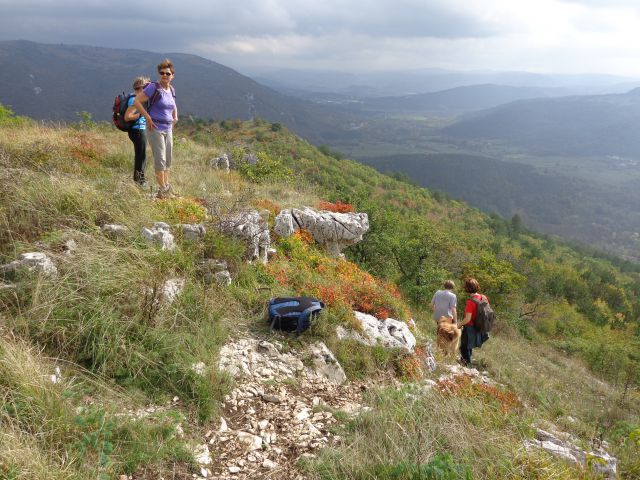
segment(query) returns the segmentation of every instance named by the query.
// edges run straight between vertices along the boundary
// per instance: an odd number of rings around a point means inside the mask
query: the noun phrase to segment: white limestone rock
[[[347,379],[346,375],[342,367],[333,354],[323,342],[316,342],[308,347],[307,352],[311,360],[312,370],[316,375],[323,377],[336,384],[343,384]]]
[[[229,173],[230,167],[229,157],[227,153],[223,153],[222,155],[213,158],[209,160],[209,164],[212,168],[219,169],[225,172],[225,173]]]
[[[357,320],[362,326],[363,334],[353,331],[349,331],[339,326],[336,331],[339,338],[344,339],[352,339],[364,344],[372,346],[379,344],[387,348],[400,348],[408,352],[413,352],[417,341],[406,323],[390,318],[383,321],[379,320],[375,317],[361,312],[353,311]]]
[[[224,286],[230,286],[232,282],[232,278],[229,272],[229,271],[224,270],[226,271],[217,272],[213,274],[213,276],[215,280],[219,285]]]
[[[161,250],[166,251],[174,251],[176,247],[174,237],[170,230],[170,226],[163,222],[155,222],[151,229],[144,227],[141,232],[148,242],[156,244],[160,246]]]
[[[202,224],[178,224],[177,228],[178,227],[181,231],[184,239],[186,240],[195,242],[203,240],[206,234],[206,227]]]
[[[127,227],[122,225],[114,224],[104,224],[101,228],[102,233],[109,238],[114,239],[122,238],[126,237],[129,231]]]
[[[226,262],[213,259],[206,259],[199,263],[198,267],[203,279],[206,284],[211,284],[215,282],[223,286],[229,286],[233,281]]]
[[[334,256],[340,256],[343,249],[360,241],[369,228],[368,214],[364,213],[341,213],[325,211],[317,211],[309,207],[304,207],[300,209],[289,209],[283,210],[276,216],[274,230],[279,235],[288,237],[298,230],[305,230],[311,233],[315,241],[324,247],[328,253]]]
[[[67,240],[64,244],[62,248],[63,252],[64,255],[69,257],[73,256],[76,252],[78,248],[78,246],[75,240],[71,238]]]
[[[261,437],[256,435],[251,434],[243,431],[238,431],[237,436],[238,440],[246,446],[247,446],[250,451],[261,450],[263,442]]]
[[[192,452],[195,462],[200,465],[208,465],[212,464],[212,460],[209,449],[208,445],[206,444],[197,445],[193,447]]]
[[[577,441],[571,435],[556,432],[552,433],[538,428],[536,431],[536,438],[524,441],[524,446],[528,451],[535,448],[543,450],[554,456],[579,465],[584,468],[590,466],[592,470],[608,479],[616,478],[617,474],[617,459],[607,453],[601,446],[593,451],[586,451],[577,446]]]
[[[30,252],[21,254],[16,261],[0,266],[0,273],[4,273],[13,272],[24,267],[27,271],[41,273],[47,276],[53,277],[57,276],[58,272],[57,268],[49,256],[41,252]]]
[[[172,304],[176,299],[180,295],[184,289],[185,283],[185,279],[181,278],[173,278],[167,280],[163,285],[161,292],[161,296],[163,301],[168,304]]]
[[[258,260],[266,264],[268,259],[268,250],[271,245],[271,241],[268,224],[269,212],[265,210],[261,212],[254,210],[245,210],[229,216],[219,222],[218,227],[221,232],[243,240],[247,245],[246,257],[251,262]]]
[[[195,372],[197,375],[204,376],[206,370],[206,366],[204,362],[196,362],[198,363],[193,363],[191,366],[191,370]]]

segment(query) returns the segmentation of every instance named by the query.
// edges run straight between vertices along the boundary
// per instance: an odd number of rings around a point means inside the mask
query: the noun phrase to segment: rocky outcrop
[[[221,232],[240,239],[247,244],[247,249],[246,256],[249,261],[259,260],[263,263],[267,263],[268,255],[268,250],[271,244],[268,222],[269,211],[264,211],[262,214],[255,210],[247,210],[245,211],[237,212],[221,220],[218,225]]]
[[[209,165],[214,168],[222,170],[227,173],[230,171],[230,166],[229,157],[227,153],[223,153],[222,155],[213,158],[209,161]]]
[[[282,210],[275,219],[274,231],[279,235],[287,237],[299,230],[304,230],[310,232],[316,242],[323,246],[330,255],[340,256],[343,249],[362,240],[363,234],[367,232],[369,228],[368,214],[364,213],[340,213],[324,211],[317,211],[308,207],[301,209],[290,209]]]
[[[180,295],[184,289],[185,283],[185,279],[181,278],[173,278],[168,280],[162,285],[161,295],[162,301],[168,304],[172,304],[176,299]]]
[[[217,283],[224,286],[230,286],[232,279],[226,262],[213,259],[206,259],[199,263],[198,267],[205,283],[208,284]]]
[[[104,224],[101,228],[102,233],[106,236],[112,239],[117,239],[126,237],[129,231],[127,227],[121,225],[115,224]]]
[[[311,371],[321,377],[325,378],[334,383],[339,384],[344,383],[347,379],[345,372],[331,351],[327,348],[325,344],[321,342],[316,342],[308,347],[307,352],[309,356],[311,364]]]
[[[206,227],[202,224],[178,224],[177,227],[182,233],[182,237],[186,240],[195,242],[203,240],[206,234]]]
[[[17,259],[7,264],[0,266],[0,274],[9,273],[21,269],[25,269],[31,272],[38,272],[48,276],[56,277],[58,272],[58,271],[56,266],[50,258],[45,254],[41,252],[29,252],[21,254]]]
[[[387,348],[400,348],[408,352],[413,352],[417,341],[406,323],[390,318],[383,321],[371,315],[356,311],[354,314],[362,329],[362,333],[347,330],[340,326],[337,329],[338,338],[343,339],[352,339],[364,344],[372,346],[379,344]]]
[[[64,255],[68,257],[72,257],[77,251],[78,247],[77,243],[74,239],[70,238],[72,239],[67,239],[63,245],[62,246],[62,251]]]
[[[617,459],[607,453],[603,447],[607,447],[606,442],[592,451],[587,451],[577,446],[577,439],[566,433],[553,432],[553,433],[537,428],[536,431],[536,438],[525,441],[524,445],[527,450],[537,449],[541,449],[552,455],[563,459],[568,462],[576,464],[584,468],[590,468],[595,472],[608,479],[616,478],[617,472]]]
[[[160,246],[161,250],[170,251],[174,251],[176,247],[175,241],[168,224],[163,222],[155,222],[151,229],[144,227],[141,232],[148,242]]]

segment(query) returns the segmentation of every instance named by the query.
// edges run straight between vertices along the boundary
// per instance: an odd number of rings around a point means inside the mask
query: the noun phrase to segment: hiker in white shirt
[[[457,324],[457,299],[456,294],[452,292],[455,288],[455,283],[451,280],[446,280],[443,285],[443,290],[436,291],[431,301],[431,305],[433,312],[433,317],[436,323],[443,315],[452,319],[452,323]]]

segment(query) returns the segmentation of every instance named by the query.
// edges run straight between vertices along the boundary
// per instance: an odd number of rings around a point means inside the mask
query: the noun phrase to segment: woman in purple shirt
[[[169,180],[169,175],[172,159],[172,127],[178,120],[178,114],[175,99],[175,92],[171,83],[175,73],[173,65],[169,59],[165,59],[157,67],[159,78],[157,82],[150,83],[135,97],[134,106],[146,120],[149,142],[151,146],[154,158],[155,177],[159,186],[158,198],[170,198],[175,196]],[[148,101],[148,110],[144,108],[143,102]]]

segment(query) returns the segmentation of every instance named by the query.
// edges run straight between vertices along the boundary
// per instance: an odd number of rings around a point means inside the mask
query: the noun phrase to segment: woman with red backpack
[[[471,295],[467,301],[463,321],[458,324],[462,331],[460,348],[461,358],[460,363],[465,366],[471,365],[472,348],[479,348],[488,338],[488,334],[483,332],[476,328],[475,322],[478,312],[478,306],[485,301],[488,305],[488,298],[480,293],[480,286],[478,282],[475,278],[466,278],[464,284],[464,290]]]

